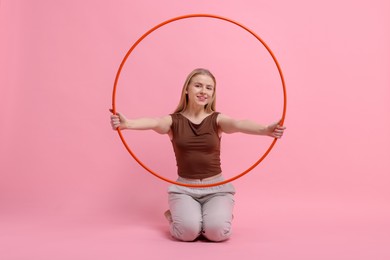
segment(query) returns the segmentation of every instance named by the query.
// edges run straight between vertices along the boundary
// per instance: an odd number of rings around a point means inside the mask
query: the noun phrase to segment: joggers
[[[170,232],[173,237],[179,240],[186,241],[193,241],[201,234],[210,241],[222,241],[228,239],[232,233],[231,224],[232,226],[235,189],[231,182],[223,185],[205,188],[195,188],[173,185],[168,188],[169,207],[171,214]],[[206,184],[219,182],[223,181],[223,177],[219,176],[210,180],[199,180],[187,179],[179,177],[177,181],[181,183],[196,184]]]

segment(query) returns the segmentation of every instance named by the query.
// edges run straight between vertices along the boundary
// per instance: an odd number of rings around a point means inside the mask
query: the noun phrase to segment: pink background
[[[390,259],[390,192],[389,188],[390,120],[390,3],[383,0],[311,1],[307,0],[289,1],[201,1],[197,0],[141,1],[4,1],[0,2],[0,123],[0,259],[209,259],[377,259]],[[285,135],[260,166],[234,183],[237,189],[233,238],[225,243],[182,243],[171,240],[163,213],[167,209],[166,192],[168,185],[147,173],[128,154],[109,124],[112,87],[118,66],[129,48],[144,32],[164,20],[187,13],[212,13],[239,21],[257,33],[271,48],[281,64],[287,84],[288,102]],[[266,123],[277,120],[281,114],[283,99],[276,68],[266,51],[251,35],[234,25],[219,20],[194,18],[169,24],[152,34],[141,43],[126,64],[118,86],[117,109],[130,117],[166,115],[174,110],[185,77],[194,67],[207,67],[216,74],[218,85],[217,109],[236,118],[249,118]],[[151,132],[125,132],[126,139],[137,155],[153,169],[170,179],[175,177],[174,159],[168,138]],[[271,139],[237,134],[223,136],[223,168],[228,178],[247,168],[263,153]]]

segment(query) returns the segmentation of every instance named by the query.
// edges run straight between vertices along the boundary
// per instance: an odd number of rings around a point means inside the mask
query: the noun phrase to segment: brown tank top
[[[200,179],[208,178],[221,173],[220,152],[220,138],[218,134],[218,129],[217,120],[218,112],[215,112],[208,116],[199,124],[195,124],[180,113],[171,114],[172,120],[172,124],[171,128],[172,134],[172,143],[176,159],[178,170],[178,175],[183,178]]]

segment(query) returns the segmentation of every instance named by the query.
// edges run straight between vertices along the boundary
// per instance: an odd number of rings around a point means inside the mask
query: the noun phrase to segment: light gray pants
[[[214,241],[222,241],[228,239],[232,232],[231,228],[233,215],[234,199],[235,189],[231,182],[223,185],[205,188],[193,188],[176,185],[173,185],[168,188],[169,200],[169,205],[172,217],[172,221],[170,224],[170,232],[173,237],[179,240],[186,241],[193,241],[201,234],[209,240]],[[223,181],[223,177],[219,177],[211,180],[197,180],[187,179],[179,177],[176,182],[192,184],[206,184],[219,182]]]

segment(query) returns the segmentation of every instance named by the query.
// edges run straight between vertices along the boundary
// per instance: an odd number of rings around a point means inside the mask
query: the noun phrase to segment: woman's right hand
[[[127,127],[127,118],[125,116],[118,112],[115,113],[117,114],[112,114],[110,117],[111,121],[111,125],[113,130],[117,130],[119,128],[120,130],[128,128]],[[111,114],[113,111],[111,108],[110,110]]]

